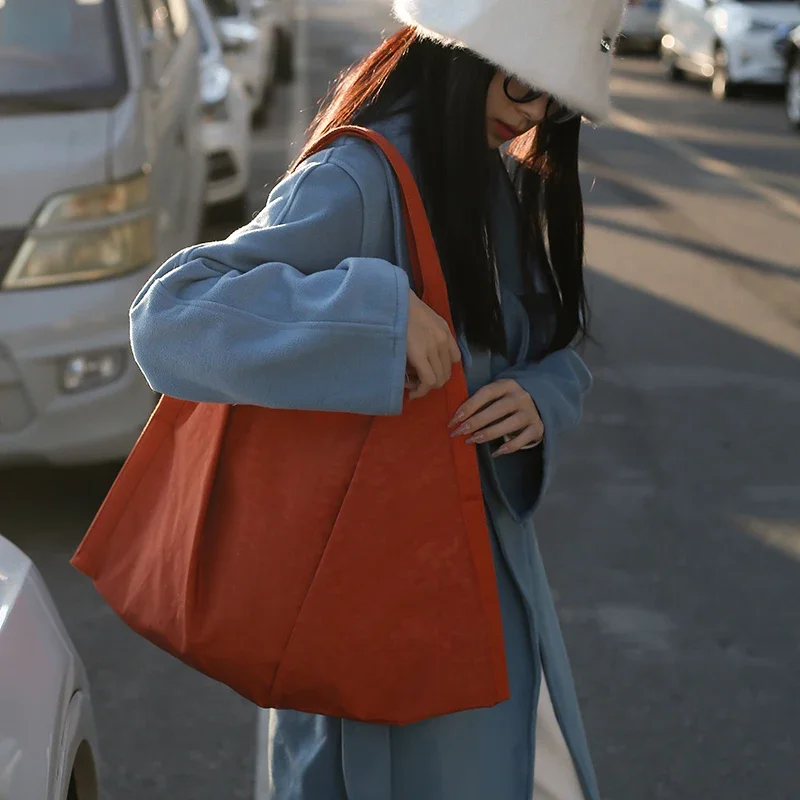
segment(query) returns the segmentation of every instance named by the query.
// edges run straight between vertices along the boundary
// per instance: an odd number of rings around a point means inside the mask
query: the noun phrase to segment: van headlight
[[[218,121],[225,121],[229,120],[228,99],[232,78],[231,70],[221,64],[213,63],[205,66],[201,73],[201,96],[203,104],[203,120],[207,122]]]
[[[149,174],[142,174],[120,182],[58,195],[47,201],[37,217],[27,238],[18,252],[2,284],[2,289],[24,289],[109,278],[139,269],[155,258],[155,228],[149,205],[150,183]]]

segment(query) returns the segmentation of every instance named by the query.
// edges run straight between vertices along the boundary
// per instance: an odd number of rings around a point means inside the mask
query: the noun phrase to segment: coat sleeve
[[[567,348],[552,353],[539,362],[517,365],[503,372],[496,379],[514,379],[529,393],[536,405],[544,425],[544,440],[540,447],[492,460],[491,468],[495,485],[502,499],[516,520],[520,521],[534,512],[543,495],[552,474],[557,439],[562,432],[577,425],[582,415],[583,399],[592,382],[590,372],[580,357],[573,349]]]
[[[359,186],[349,170],[329,158],[330,152],[320,161],[306,166],[277,185],[261,215],[224,241],[193,246],[175,255],[158,270],[135,299],[130,316],[132,349],[137,362],[154,391],[193,401],[248,404],[276,408],[396,415],[402,411],[406,354],[409,282],[404,270],[382,259],[361,257],[365,209]]]

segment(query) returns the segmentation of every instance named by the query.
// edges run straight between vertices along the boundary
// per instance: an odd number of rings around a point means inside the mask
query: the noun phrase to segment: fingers
[[[448,329],[448,339],[450,360],[453,365],[461,361],[461,352],[457,342]]]
[[[421,336],[410,338],[407,357],[411,372],[415,372],[419,382],[412,387],[408,399],[418,399],[425,396],[434,388],[442,388],[451,377],[452,365],[461,359],[460,349],[446,322],[425,307],[429,313],[427,330],[423,331]]]
[[[541,443],[543,436],[543,430],[540,426],[532,425],[522,431],[509,441],[504,444],[492,454],[493,459],[499,457],[517,452],[529,446]]]
[[[461,358],[459,347],[446,322],[442,319],[437,317],[439,328],[438,335],[435,339],[431,360],[435,362],[438,377],[440,381],[436,388],[441,388],[450,379],[452,372],[452,365],[459,362]]]
[[[486,427],[475,432],[466,440],[468,444],[477,444],[494,441],[507,436],[515,436],[531,427],[528,417],[522,411],[507,417],[497,424]]]
[[[409,295],[409,315],[407,337],[407,359],[410,372],[414,372],[419,382],[411,386],[408,381],[409,399],[418,399],[428,394],[433,388],[442,388],[451,377],[452,365],[461,360],[461,354],[456,341],[446,321],[437,314],[410,290]]]
[[[426,396],[433,388],[441,388],[446,382],[449,377],[450,369],[449,363],[445,364],[438,353],[434,351],[428,358],[420,362],[416,366],[418,378],[417,384],[409,394],[409,399],[414,400]]]
[[[412,400],[425,396],[436,384],[436,374],[434,369],[428,360],[424,359],[415,359],[410,363],[416,375],[416,386],[411,392],[409,396]]]
[[[480,389],[460,407],[448,425],[452,427],[469,419],[482,408],[488,404],[499,399],[515,389],[522,389],[516,382],[509,380],[502,380],[486,385]]]
[[[487,427],[520,411],[519,405],[513,397],[507,395],[502,397],[471,417],[450,433],[452,437],[468,434],[473,437]],[[520,430],[530,424],[530,420],[524,420],[514,428],[503,432],[510,433],[516,430]],[[488,441],[488,439],[475,439],[475,441]]]
[[[464,403],[451,421],[450,427],[456,426],[450,437],[467,436],[467,444],[478,444],[512,436],[512,441],[504,443],[494,455],[505,455],[541,441],[544,435],[544,425],[532,397],[515,380],[501,380],[483,387]]]

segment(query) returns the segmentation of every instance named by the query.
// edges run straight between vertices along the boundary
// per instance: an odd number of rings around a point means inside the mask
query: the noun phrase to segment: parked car
[[[784,60],[786,87],[785,101],[787,118],[791,126],[800,130],[800,25],[791,29],[787,26],[778,33],[776,47]]]
[[[242,79],[250,100],[253,117],[258,121],[263,117],[275,79],[276,48],[277,34],[273,24],[257,24],[244,0],[207,0],[208,6],[216,22],[227,66]]]
[[[6,0],[0,4],[0,414],[0,463],[39,462],[70,464],[123,459],[154,407],[154,396],[133,361],[128,344],[128,308],[143,283],[168,256],[199,238],[205,188],[205,159],[197,123],[201,106],[198,68],[198,35],[184,0],[108,0],[101,2],[66,0]]]
[[[661,37],[658,25],[662,0],[628,0],[624,17],[619,45],[622,49],[633,48],[648,50],[657,50]]]
[[[191,8],[197,22],[201,40],[200,77],[203,106],[202,127],[202,140],[207,163],[206,205],[237,221],[243,220],[247,212],[247,192],[250,169],[251,145],[250,102],[242,81],[225,64],[221,45],[214,22],[204,0],[190,0]]]
[[[8,540],[0,536],[0,799],[14,800],[95,800],[99,797],[98,750],[88,681],[82,662],[70,639],[42,578],[28,557]]]
[[[275,57],[273,68],[275,81],[279,83],[288,83],[293,79],[294,75],[295,0],[242,0],[243,5],[248,8],[255,22],[271,31],[276,38]]]
[[[737,95],[744,85],[781,85],[785,79],[785,67],[774,46],[775,32],[781,24],[800,24],[800,7],[796,0],[665,0],[658,26],[662,32],[661,54],[666,76],[676,81],[688,73],[711,80],[713,96],[721,100]]]

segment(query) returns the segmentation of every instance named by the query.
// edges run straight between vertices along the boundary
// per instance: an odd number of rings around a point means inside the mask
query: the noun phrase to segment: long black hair
[[[331,129],[348,124],[370,125],[404,110],[411,114],[412,145],[418,178],[447,283],[454,321],[471,343],[505,354],[507,347],[497,289],[490,202],[490,184],[499,154],[487,146],[486,103],[488,88],[498,69],[468,50],[452,48],[424,38],[410,28],[403,28],[339,78],[328,100],[312,124],[309,139],[295,166],[309,154],[317,141]],[[529,300],[536,296],[532,264],[547,282],[556,324],[544,353],[560,349],[587,333],[588,313],[583,276],[584,246],[583,206],[578,171],[579,118],[559,125],[546,121],[513,143],[509,151],[511,178],[516,199],[521,255]],[[532,317],[537,304],[525,303]],[[412,98],[407,110],[401,106]]]

